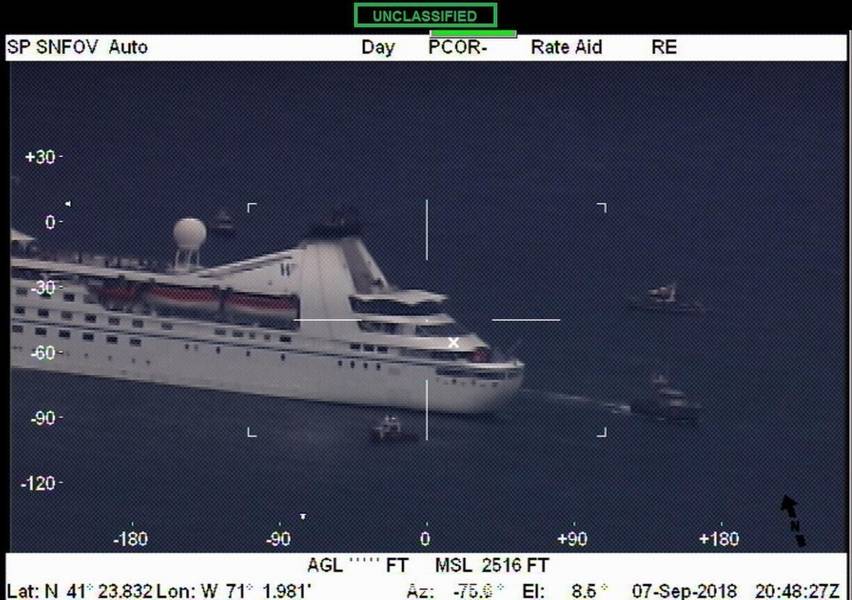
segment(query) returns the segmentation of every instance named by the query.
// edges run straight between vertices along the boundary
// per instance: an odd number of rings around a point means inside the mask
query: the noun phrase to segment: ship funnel
[[[174,267],[176,272],[187,272],[199,267],[200,246],[206,241],[207,231],[203,222],[194,218],[183,218],[176,222],[173,231],[173,237],[178,248],[176,254]]]

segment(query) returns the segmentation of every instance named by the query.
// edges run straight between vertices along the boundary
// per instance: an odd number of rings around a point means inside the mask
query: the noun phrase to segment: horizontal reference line
[[[562,320],[558,318],[492,318],[491,321],[496,322],[559,322]]]
[[[303,322],[356,322],[362,319],[350,318],[298,318],[294,321]]]

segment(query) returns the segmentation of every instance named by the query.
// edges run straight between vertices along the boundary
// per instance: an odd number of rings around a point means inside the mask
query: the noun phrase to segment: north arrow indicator
[[[781,510],[787,512],[790,518],[796,518],[796,513],[794,508],[798,503],[787,495],[785,495],[782,501],[781,506]]]

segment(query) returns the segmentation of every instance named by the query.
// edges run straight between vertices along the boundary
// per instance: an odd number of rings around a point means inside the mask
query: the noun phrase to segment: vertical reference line
[[[429,439],[429,393],[428,378],[425,382],[425,440],[428,441]]]
[[[427,198],[425,201],[425,259],[428,263],[429,257],[429,201]]]

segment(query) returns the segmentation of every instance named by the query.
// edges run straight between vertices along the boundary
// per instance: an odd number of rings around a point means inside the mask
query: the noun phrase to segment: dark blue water
[[[11,71],[12,224],[51,245],[170,258],[171,224],[184,215],[209,218],[223,205],[236,217],[239,235],[229,242],[210,240],[201,253],[208,265],[274,251],[296,244],[315,216],[343,203],[359,207],[367,224],[366,242],[392,282],[449,293],[456,317],[494,344],[517,347],[527,366],[526,389],[507,410],[485,419],[432,415],[429,441],[397,448],[370,445],[365,432],[383,411],[24,372],[12,373],[12,549],[20,551],[106,550],[131,521],[150,534],[150,550],[259,550],[278,523],[293,533],[292,550],[414,550],[427,528],[435,551],[557,551],[560,532],[587,530],[592,551],[703,551],[697,536],[715,530],[739,531],[741,551],[796,551],[788,517],[778,509],[785,493],[796,499],[807,551],[841,551],[846,547],[846,432],[844,64],[709,64],[14,64]],[[662,368],[706,409],[700,425],[681,426],[630,416],[618,407],[645,393],[649,373]],[[712,309],[703,318],[626,312],[624,296],[676,279],[682,292]],[[16,487],[29,473],[55,473],[65,481],[58,492],[32,496]],[[49,406],[67,415],[61,426],[42,432],[28,423],[32,411]],[[56,147],[65,157],[50,168],[35,168],[21,159],[29,149]],[[493,317],[561,317],[559,324],[493,323]],[[430,261],[424,262],[423,203],[430,200]],[[50,235],[41,224],[48,211],[64,220]],[[402,420],[419,429],[422,417],[412,413]],[[245,438],[247,424],[259,438]]]

